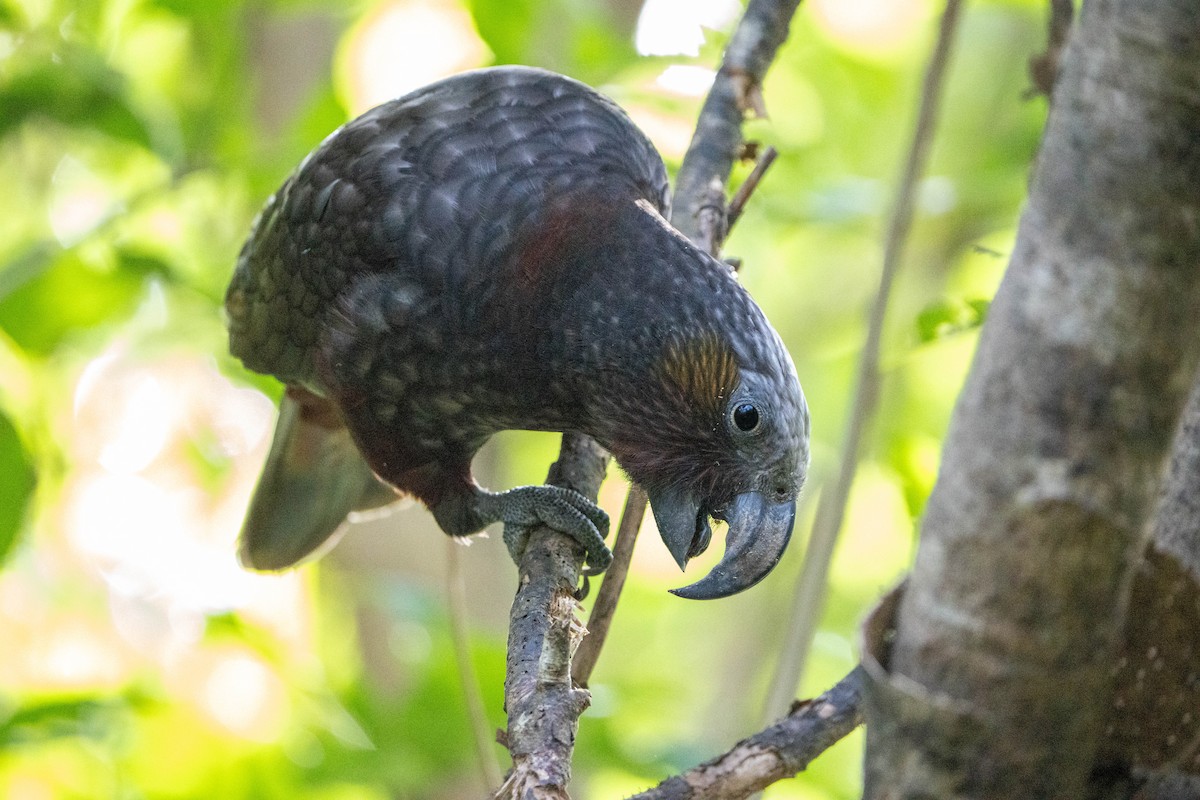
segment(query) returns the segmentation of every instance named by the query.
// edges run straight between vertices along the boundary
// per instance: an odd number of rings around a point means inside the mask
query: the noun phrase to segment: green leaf
[[[113,696],[98,695],[28,702],[15,708],[0,708],[0,747],[8,749],[16,745],[39,743],[57,739],[78,737],[99,741],[112,737],[130,722],[131,714],[152,706],[152,700],[135,691]]]
[[[12,551],[22,527],[35,483],[35,474],[31,463],[22,445],[16,430],[7,417],[0,415],[0,499],[0,564]]]
[[[116,251],[120,270],[125,273],[128,277],[141,279],[156,277],[172,282],[175,278],[171,265],[157,255],[132,248],[121,248]]]
[[[0,28],[13,30],[17,29],[24,26],[24,20],[22,16],[12,4],[6,0],[0,0]]]
[[[31,118],[50,118],[73,127],[91,129],[150,148],[151,134],[148,126],[131,104],[124,76],[113,70],[96,54],[77,48],[67,48],[55,62],[33,64],[13,75],[0,90],[0,136],[6,135]]]
[[[980,327],[986,318],[989,305],[988,300],[978,299],[944,299],[924,309],[918,316],[916,322],[919,342],[927,343]]]
[[[494,0],[473,0],[469,4],[475,23],[480,35],[495,55],[497,63],[519,63],[528,58],[529,42],[533,19],[534,9],[530,0],[511,0],[505,3]]]
[[[631,31],[621,31],[602,4],[570,2],[566,0],[471,0],[469,5],[479,33],[494,54],[497,64],[515,63],[534,64],[570,75],[592,85],[604,82],[636,58]]]
[[[243,4],[235,0],[153,0],[146,5],[171,12],[180,16],[194,19],[220,17],[233,11],[237,11]]]
[[[138,259],[126,265],[118,259],[116,267],[104,268],[87,263],[73,250],[55,255],[53,262],[0,299],[0,327],[23,349],[34,354],[50,354],[68,335],[126,317],[133,310],[141,296],[146,276],[158,272],[147,259]]]

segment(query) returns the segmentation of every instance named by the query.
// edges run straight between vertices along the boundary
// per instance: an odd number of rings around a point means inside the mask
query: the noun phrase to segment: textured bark
[[[929,716],[878,720],[896,735],[870,737],[866,791],[869,797],[1080,797],[1094,761],[1112,700],[1113,664],[1163,458],[1195,369],[1200,298],[1200,39],[1196,2],[1094,0],[1086,5],[1063,59],[1052,111],[1009,271],[993,305],[970,376],[956,409],[910,585],[900,607],[890,676]]]
[[[579,605],[574,597],[585,552],[568,536],[543,527],[533,533],[519,564],[519,587],[511,611],[505,687],[505,707],[508,717],[507,743],[514,765],[498,796],[525,800],[566,798],[571,774],[571,760],[579,716],[591,702],[588,691],[574,687],[570,674],[571,657],[584,631],[574,614]],[[558,461],[551,468],[547,483],[573,489],[594,500],[605,473],[608,455],[588,437],[565,433]]]
[[[1153,538],[1135,575],[1132,596],[1115,665],[1113,701],[1102,736],[1099,764],[1110,771],[1113,765],[1131,765],[1137,769],[1184,773],[1200,777],[1200,382],[1195,383],[1176,437],[1153,525]],[[1164,783],[1178,786],[1184,779]]]
[[[671,220],[676,228],[710,252],[717,252],[724,237],[724,186],[743,145],[741,126],[747,112],[763,113],[761,87],[766,71],[789,32],[789,24],[801,0],[750,0],[745,13],[727,45],[722,65],[701,111],[695,134],[685,155],[678,177]],[[718,211],[722,218],[716,225],[703,219],[705,209]],[[715,238],[708,242],[706,233]]]
[[[861,668],[856,668],[826,693],[811,701],[796,704],[788,715],[770,727],[739,743],[727,753],[665,781],[654,788],[633,796],[630,800],[741,800],[781,779],[792,777],[807,767],[810,762],[860,724],[860,696],[863,677]]]
[[[1154,526],[1153,542],[1156,549],[1174,558],[1195,580],[1200,581],[1200,379],[1194,383],[1172,450],[1172,457],[1165,477]]]

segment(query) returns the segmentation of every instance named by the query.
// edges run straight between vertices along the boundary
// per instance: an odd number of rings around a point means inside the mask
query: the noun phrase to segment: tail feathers
[[[376,478],[360,455],[346,428],[340,424],[331,403],[307,392],[290,390],[283,399],[271,449],[249,507],[240,537],[239,558],[246,567],[261,570],[280,570],[294,565],[332,546],[351,511],[381,507],[398,499],[394,491]]]

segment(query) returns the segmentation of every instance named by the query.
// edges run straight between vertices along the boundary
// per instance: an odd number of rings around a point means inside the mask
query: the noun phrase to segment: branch
[[[675,227],[698,244],[701,240],[700,211],[715,184],[722,191],[720,209],[724,210],[723,188],[742,147],[741,125],[747,111],[753,111],[760,116],[764,115],[761,87],[766,71],[788,34],[789,24],[801,0],[750,0],[746,12],[731,36],[723,61],[701,111],[696,130],[678,173],[671,220]],[[715,253],[724,237],[723,228],[710,251]]]
[[[896,194],[885,242],[880,282],[870,313],[866,340],[859,361],[855,390],[839,457],[839,471],[833,484],[821,492],[801,574],[793,600],[782,655],[768,695],[764,715],[772,719],[794,696],[821,616],[829,567],[857,468],[864,433],[877,408],[880,382],[879,368],[883,331],[888,304],[912,223],[916,186],[923,172],[939,110],[941,92],[960,6],[959,0],[948,0],[942,17],[936,44],[925,73],[916,126]]]
[[[731,200],[726,215],[726,228],[728,233],[740,218],[748,202],[767,171],[774,162],[778,155],[777,149],[769,145],[758,158],[752,172],[741,185]]]
[[[575,598],[584,552],[570,537],[543,526],[534,531],[519,563],[519,587],[511,610],[505,688],[505,706],[508,717],[506,744],[513,758],[513,768],[496,797],[519,800],[553,800],[569,798],[566,788],[571,777],[571,760],[579,716],[591,702],[588,691],[574,687],[570,673],[571,658],[584,630],[574,615],[579,603]],[[608,456],[591,438],[576,434],[563,434],[559,459],[551,468],[547,483],[574,489],[594,501],[607,466]]]
[[[1110,775],[1114,764],[1130,765],[1136,768],[1190,773],[1194,782],[1200,779],[1200,679],[1200,651],[1195,634],[1200,628],[1200,510],[1196,490],[1200,483],[1200,382],[1195,380],[1172,446],[1172,456],[1165,471],[1152,526],[1152,539],[1134,577],[1128,613],[1113,670],[1113,700],[1100,744],[1097,774]]]
[[[782,779],[789,778],[804,770],[809,763],[861,723],[862,667],[857,667],[830,690],[812,701],[796,703],[785,718],[738,744],[725,754],[669,779],[652,789],[634,796],[629,800],[740,800]]]

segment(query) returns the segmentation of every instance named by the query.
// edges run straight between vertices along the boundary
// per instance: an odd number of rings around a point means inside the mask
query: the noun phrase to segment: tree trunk
[[[959,797],[1083,797],[1113,701],[1113,669],[1135,571],[1145,547],[1162,463],[1200,355],[1200,70],[1200,4],[1183,0],[1090,0],[1066,50],[1031,193],[1007,276],[993,304],[973,368],[954,415],[937,486],[930,500],[915,568],[900,606],[886,683],[876,685],[868,715],[867,797]]]

